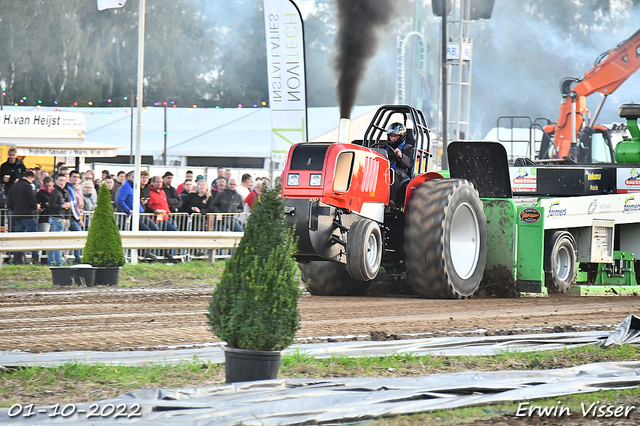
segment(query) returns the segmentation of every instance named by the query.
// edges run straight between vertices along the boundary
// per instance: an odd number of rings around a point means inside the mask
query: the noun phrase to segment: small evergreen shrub
[[[291,344],[300,325],[300,317],[298,309],[298,301],[300,294],[299,284],[296,278],[297,264],[293,256],[296,251],[296,240],[285,222],[284,209],[284,201],[279,195],[280,189],[268,190],[264,188],[259,202],[255,203],[248,220],[244,235],[232,256],[227,262],[220,282],[213,293],[213,297],[208,307],[208,319],[209,329],[230,347],[266,351],[279,351]]]
[[[99,189],[98,199],[94,214],[89,229],[83,253],[82,262],[97,267],[118,267],[124,265],[125,261],[121,238],[111,202],[111,194],[105,183]]]

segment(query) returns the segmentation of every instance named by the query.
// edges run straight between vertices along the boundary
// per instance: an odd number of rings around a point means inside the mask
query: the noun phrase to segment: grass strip
[[[225,267],[225,261],[217,261],[213,263],[206,261],[192,261],[181,263],[172,264],[158,263],[150,263],[126,264],[121,268],[119,278],[119,285],[124,287],[166,285],[214,284],[218,282]],[[51,273],[47,266],[25,265],[5,265],[0,270],[0,288],[29,287],[53,287]]]

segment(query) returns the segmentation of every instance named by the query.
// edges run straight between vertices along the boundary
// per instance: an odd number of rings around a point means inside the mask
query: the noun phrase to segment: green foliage
[[[300,316],[297,304],[300,294],[299,282],[296,278],[297,266],[293,256],[296,250],[296,241],[286,224],[284,216],[284,201],[279,196],[279,189],[263,190],[260,202],[255,205],[250,216],[242,239],[231,258],[227,262],[221,280],[213,294],[208,310],[207,316],[210,330],[231,347],[269,351],[280,350],[290,345],[300,325]]]
[[[130,96],[136,89],[139,1],[129,1],[123,8],[98,11],[95,1],[75,0],[33,0],[20,2],[0,0],[2,15],[0,22],[0,37],[7,46],[6,55],[0,65],[0,81],[5,80],[7,92],[5,103],[19,102],[26,95],[25,104],[32,105],[40,98],[44,105],[53,105],[54,100],[68,106],[75,101],[93,101],[96,106],[129,106],[130,101],[124,101],[122,96]],[[213,24],[202,14],[203,0],[159,0],[146,3],[145,50],[145,97],[151,100],[176,101],[180,105],[188,105],[219,95],[204,77],[216,62],[216,37]]]
[[[95,267],[118,267],[124,265],[125,261],[120,234],[116,221],[113,209],[111,205],[111,196],[106,184],[102,184],[98,196],[98,201],[88,233],[86,243],[84,248],[82,261]]]

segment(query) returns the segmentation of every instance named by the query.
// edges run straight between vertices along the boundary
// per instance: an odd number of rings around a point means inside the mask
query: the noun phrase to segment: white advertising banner
[[[11,142],[15,140],[36,139],[42,139],[46,140],[57,139],[84,140],[86,127],[86,119],[83,113],[41,111],[25,111],[5,110],[0,112],[0,143],[4,143]]]
[[[544,229],[576,228],[593,226],[593,219],[611,220],[615,221],[616,226],[623,224],[640,223],[640,194],[630,194],[615,194],[554,198],[541,198],[538,205],[545,208],[545,216]]]
[[[68,147],[66,144],[59,147],[43,147],[17,146],[17,156],[45,156],[68,157],[113,157],[117,156],[118,146],[93,146],[96,144],[83,144],[75,148],[73,147]]]
[[[308,141],[307,130],[306,103],[306,94],[303,27],[301,14],[292,0],[264,0],[264,8],[268,70],[269,104],[271,111],[272,128],[271,141],[271,157],[274,162],[284,162],[286,154],[291,145]]]

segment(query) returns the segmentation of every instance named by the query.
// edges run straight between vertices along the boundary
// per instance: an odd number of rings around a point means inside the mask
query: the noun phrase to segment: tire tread
[[[437,179],[424,182],[412,195],[407,211],[405,230],[405,254],[407,273],[410,283],[418,295],[429,298],[464,298],[472,296],[461,294],[450,279],[445,260],[444,247],[445,243],[444,238],[446,231],[446,211],[455,192],[463,185],[469,186],[473,189],[477,197],[477,192],[469,182],[463,179]],[[484,212],[477,212],[481,214],[479,220],[484,220]],[[484,270],[484,259],[480,265]]]

